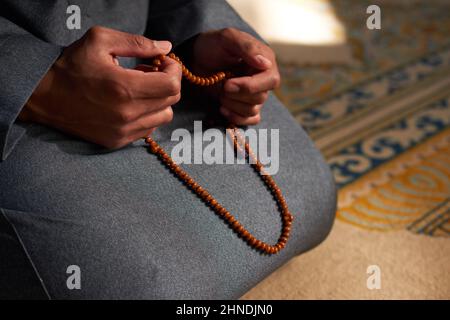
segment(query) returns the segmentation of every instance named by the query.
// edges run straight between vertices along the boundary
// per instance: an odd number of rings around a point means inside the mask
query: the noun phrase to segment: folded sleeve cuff
[[[5,160],[25,131],[25,128],[15,122],[18,115],[40,81],[61,53],[63,48],[43,41],[30,34],[14,34],[4,39],[0,43],[0,62],[2,71],[0,74],[0,159]]]

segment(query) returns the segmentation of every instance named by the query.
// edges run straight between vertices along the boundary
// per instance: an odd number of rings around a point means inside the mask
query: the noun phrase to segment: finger
[[[138,136],[138,138],[132,141],[135,141],[141,138],[146,138],[151,136],[157,128],[158,127],[153,127],[155,128],[151,128],[148,130],[143,130],[142,132],[136,133],[137,134],[133,136],[133,138]]]
[[[124,111],[126,114],[125,118],[127,122],[135,121],[147,115],[155,113],[163,110],[174,105],[179,102],[181,95],[179,94],[175,96],[171,96],[164,98],[154,99],[148,100],[150,99],[144,100],[142,99],[133,101],[131,105],[128,102],[124,107],[128,111]]]
[[[261,42],[249,34],[232,28],[227,28],[222,31],[222,35],[223,43],[227,51],[243,59],[250,66],[260,70],[268,70],[274,65],[267,55],[268,50],[266,45]]]
[[[155,67],[150,65],[142,64],[137,65],[134,69],[135,70],[136,70],[147,73],[150,72],[155,72]]]
[[[251,117],[255,116],[259,114],[262,107],[262,105],[249,104],[231,99],[227,98],[223,98],[221,101],[221,106],[243,117]]]
[[[157,41],[151,40],[141,35],[132,34],[123,32],[108,28],[96,26],[90,29],[87,34],[88,38],[101,43],[102,49],[107,51],[110,54],[114,56],[133,57],[146,58],[156,56],[162,54],[168,54],[172,48],[172,44],[168,41]]]
[[[241,91],[243,92],[235,93],[228,93],[228,92],[224,94],[224,97],[227,98],[239,101],[245,103],[253,105],[257,105],[265,103],[265,102],[268,98],[269,93],[266,91],[261,92],[252,94]]]
[[[257,115],[252,117],[243,117],[225,108],[221,107],[220,110],[223,116],[224,116],[232,123],[236,125],[255,125],[259,123],[261,119],[260,114]]]
[[[164,109],[157,112],[151,113],[141,117],[130,123],[123,128],[123,131],[128,132],[128,137],[133,138],[137,136],[141,137],[147,132],[151,129],[168,123],[172,121],[173,117],[173,109],[169,106]]]
[[[125,92],[121,92],[123,100],[138,99],[148,99],[161,98],[171,96],[175,96],[179,94],[181,90],[181,67],[178,63],[171,59],[166,59],[161,70],[161,72],[143,72],[138,70],[118,68],[113,71],[116,84]]]
[[[280,85],[280,78],[279,73],[272,70],[268,70],[251,76],[240,77],[236,78],[232,78],[226,81],[224,86],[224,90],[229,93],[239,93],[254,94],[275,89]]]

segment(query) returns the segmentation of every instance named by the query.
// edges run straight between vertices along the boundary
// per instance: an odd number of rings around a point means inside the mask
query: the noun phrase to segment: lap
[[[139,142],[114,152],[107,152],[91,144],[38,125],[32,125],[8,159],[0,164],[0,175],[3,191],[0,200],[0,207],[15,229],[52,298],[237,298],[292,257],[313,247],[322,241],[330,229],[334,217],[335,191],[329,170],[310,140],[285,108],[272,96],[263,109],[263,121],[257,128],[279,129],[280,167],[274,178],[282,189],[291,210],[296,217],[291,238],[286,248],[276,256],[264,256],[252,250],[241,240],[209,209],[184,186],[152,155],[147,152],[143,143]],[[245,165],[216,165],[196,164],[183,167],[257,237],[268,242],[276,242],[281,224],[274,202],[256,174]],[[181,127],[192,129],[194,120],[204,117],[201,109],[186,110],[187,103],[175,107],[175,118],[173,123],[156,131],[155,138],[169,152],[176,142],[170,141],[170,132]],[[69,265],[77,265],[81,268],[82,290],[68,290],[66,286],[66,270]]]

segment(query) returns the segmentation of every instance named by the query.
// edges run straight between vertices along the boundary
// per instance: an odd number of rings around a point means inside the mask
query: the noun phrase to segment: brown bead
[[[223,207],[220,207],[218,210],[219,214],[224,216],[225,215],[229,212]]]
[[[290,237],[290,232],[282,232],[281,236],[288,238]]]
[[[186,184],[192,189],[193,189],[192,186],[193,186],[195,182],[194,183],[193,179],[189,178],[186,180]]]
[[[194,182],[193,186],[192,184],[192,189],[194,189],[194,191],[198,193],[200,191],[198,190],[203,190],[201,186],[196,182]]]
[[[257,240],[255,244],[255,248],[259,250],[261,250],[262,246],[263,246],[263,242],[259,240]]]
[[[262,164],[257,162],[253,164],[254,167],[259,174],[261,174],[261,172],[264,168]]]
[[[234,229],[236,229],[240,226],[240,222],[236,220],[235,221],[231,223],[231,227]]]
[[[258,240],[254,237],[250,238],[248,242],[250,246],[254,247],[256,244]]]
[[[222,216],[225,221],[227,221],[231,226],[231,223],[229,222],[232,217],[231,212],[230,214],[227,210]]]
[[[228,218],[227,216],[227,221],[231,224],[235,222],[236,221],[237,221],[235,217],[234,216],[230,214]]]
[[[160,148],[159,146],[150,145],[150,151],[153,153],[158,153],[158,152]]]
[[[264,251],[267,251],[268,249],[268,245],[266,243],[262,243],[261,249]]]
[[[173,171],[174,171],[174,173],[178,176],[179,176],[182,170],[179,166],[176,165]]]

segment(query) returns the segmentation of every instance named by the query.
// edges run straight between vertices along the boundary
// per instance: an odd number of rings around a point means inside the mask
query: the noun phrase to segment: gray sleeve
[[[152,38],[158,40],[170,40],[176,46],[196,35],[204,31],[220,29],[228,27],[232,27],[249,33],[260,39],[257,34],[236,12],[225,0],[174,0],[170,1],[164,0],[151,0],[148,26],[146,33]]]
[[[18,115],[37,85],[60,54],[63,49],[59,46],[42,41],[4,17],[0,16],[0,131],[0,161],[5,160],[23,134],[25,129],[15,123]]]

